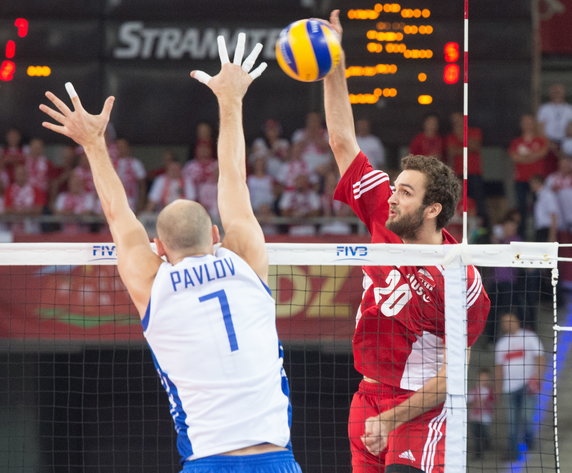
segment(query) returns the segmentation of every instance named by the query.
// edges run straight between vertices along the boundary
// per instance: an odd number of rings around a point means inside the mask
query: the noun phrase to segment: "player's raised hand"
[[[331,12],[329,21],[331,26],[337,34],[340,41],[341,42],[343,31],[339,17],[340,10],[336,9]]]
[[[115,98],[113,97],[108,97],[105,102],[101,113],[97,115],[92,115],[85,111],[77,94],[72,84],[69,81],[65,86],[73,106],[73,111],[60,99],[56,95],[49,91],[45,93],[46,97],[53,103],[54,109],[44,104],[39,105],[40,110],[45,113],[58,123],[43,122],[42,126],[55,132],[61,134],[70,138],[80,145],[86,147],[95,142],[104,135],[110,116]]]
[[[242,61],[245,48],[245,33],[239,33],[233,61],[232,63],[230,62],[225,41],[223,35],[217,38],[221,68],[220,72],[214,77],[203,71],[193,70],[190,76],[205,84],[219,97],[225,96],[242,98],[253,80],[260,76],[267,66],[267,63],[263,62],[255,69],[251,71],[262,49],[262,44],[257,43],[251,53]]]

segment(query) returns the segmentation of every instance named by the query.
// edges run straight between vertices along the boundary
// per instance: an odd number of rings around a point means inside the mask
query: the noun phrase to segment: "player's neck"
[[[422,226],[414,237],[409,239],[403,239],[403,242],[407,244],[443,244],[443,236],[441,230],[435,230],[435,228],[427,228],[426,226]]]
[[[199,257],[211,254],[213,254],[213,250],[206,249],[204,249],[190,250],[178,253],[170,254],[168,259],[171,264],[175,265],[180,262],[184,259],[188,257]]]

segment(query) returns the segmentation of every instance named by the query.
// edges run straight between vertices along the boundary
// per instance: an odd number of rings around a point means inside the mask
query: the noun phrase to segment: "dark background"
[[[177,473],[180,469],[173,422],[169,413],[167,396],[159,381],[149,351],[144,347],[122,348],[98,348],[92,347],[71,352],[9,353],[0,355],[0,379],[5,385],[0,391],[0,406],[10,406],[14,413],[0,430],[11,429],[12,448],[15,453],[23,441],[17,438],[19,429],[11,423],[27,418],[18,410],[33,411],[39,444],[23,445],[24,453],[39,457],[40,470],[33,473],[90,473],[111,472],[134,473]],[[289,376],[293,413],[292,442],[295,456],[305,472],[349,472],[350,460],[347,433],[347,419],[351,397],[357,388],[358,378],[349,352],[330,353],[308,347],[285,349],[285,368]],[[4,456],[0,470],[23,472],[26,461],[18,458],[10,469]]]
[[[60,138],[41,129],[42,114],[36,109],[46,88],[64,96],[64,82],[72,80],[88,110],[97,111],[108,94],[118,97],[112,119],[119,134],[140,145],[156,144],[177,145],[188,143],[196,124],[204,120],[216,123],[217,115],[214,98],[206,88],[188,77],[189,70],[197,68],[213,73],[220,67],[215,45],[211,57],[193,58],[187,54],[178,59],[134,58],[115,58],[119,27],[126,22],[143,22],[145,28],[197,29],[202,36],[207,29],[224,29],[228,42],[242,28],[276,32],[297,19],[314,16],[327,18],[331,8],[341,8],[348,65],[369,65],[377,63],[396,63],[400,69],[396,75],[349,79],[350,93],[367,93],[378,87],[397,87],[399,96],[371,105],[354,105],[355,115],[372,118],[375,131],[390,148],[406,145],[417,131],[423,116],[429,112],[438,112],[445,121],[452,111],[462,111],[462,82],[449,86],[442,81],[444,43],[450,41],[463,42],[463,1],[403,0],[401,8],[429,8],[433,12],[429,19],[410,20],[411,24],[432,24],[436,30],[432,36],[419,35],[407,41],[409,47],[434,49],[433,59],[409,61],[396,54],[366,54],[364,32],[375,26],[375,21],[349,21],[345,15],[347,8],[373,8],[376,2],[359,0],[274,2],[258,0],[225,1],[205,0],[156,2],[152,0],[108,0],[99,2],[68,0],[5,0],[0,3],[0,47],[9,39],[15,39],[17,72],[13,81],[0,83],[0,131],[11,125],[21,128],[27,136],[40,136],[51,142]],[[485,144],[505,146],[513,136],[519,115],[531,108],[530,86],[531,28],[529,1],[523,0],[505,2],[482,0],[471,3],[470,52],[470,122],[483,129]],[[274,58],[273,41],[267,36],[264,53],[270,67],[248,92],[245,104],[245,128],[248,138],[256,137],[265,118],[275,117],[282,121],[286,136],[301,126],[308,111],[322,109],[321,83],[298,83],[281,72]],[[50,78],[28,77],[25,72],[27,65],[48,65],[53,69]],[[13,20],[18,17],[29,19],[30,29],[27,38],[16,38]],[[417,95],[428,92],[435,98],[431,106],[418,105]],[[381,14],[380,20],[399,21],[399,15]],[[426,72],[430,78],[422,85],[417,79],[418,72]]]

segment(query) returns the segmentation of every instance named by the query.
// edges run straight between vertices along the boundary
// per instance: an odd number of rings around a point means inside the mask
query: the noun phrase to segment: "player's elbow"
[[[330,147],[338,164],[342,169],[342,174],[349,165],[358,154],[360,149],[355,137],[352,133],[336,134],[334,133],[330,135],[329,140]]]
[[[351,134],[344,131],[338,132],[334,131],[332,132],[328,131],[329,133],[329,144],[334,154],[338,153],[342,153],[350,148],[353,140]]]

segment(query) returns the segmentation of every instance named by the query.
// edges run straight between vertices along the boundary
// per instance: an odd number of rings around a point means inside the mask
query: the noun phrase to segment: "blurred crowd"
[[[513,119],[520,122],[520,131],[506,151],[506,157],[513,162],[515,206],[503,216],[491,215],[481,161],[483,134],[479,128],[471,125],[468,129],[468,198],[467,205],[471,243],[504,242],[511,240],[567,241],[572,225],[572,206],[565,205],[572,193],[572,106],[567,102],[563,84],[553,84],[549,90],[550,100],[541,106],[536,115],[528,114]],[[303,125],[290,136],[285,136],[278,120],[270,117],[263,123],[260,135],[248,143],[248,181],[253,207],[267,234],[285,233],[303,236],[322,234],[348,235],[358,228],[348,207],[332,199],[339,176],[328,143],[328,135],[320,113],[309,112]],[[11,216],[2,220],[4,230],[30,233],[55,230],[73,233],[99,230],[100,226],[92,223],[102,211],[95,195],[87,159],[81,148],[70,145],[62,148],[58,156],[46,157],[44,141],[38,138],[25,139],[17,128],[7,129],[0,151],[0,214]],[[209,123],[198,123],[188,157],[166,150],[158,160],[158,167],[148,168],[133,154],[128,139],[114,136],[112,127],[107,134],[109,153],[127,192],[130,205],[137,214],[154,214],[176,198],[189,198],[201,202],[216,220],[217,216],[216,188],[217,178],[216,129]],[[444,125],[437,114],[428,113],[420,125],[420,130],[407,145],[410,153],[436,156],[451,165],[461,179],[463,172],[463,147],[464,119],[460,113],[453,113]],[[379,137],[373,134],[370,119],[360,117],[356,122],[356,132],[360,146],[375,167],[393,174],[386,160],[384,145]],[[76,220],[65,218],[59,223],[41,224],[33,217],[41,215],[79,216]],[[450,230],[460,238],[462,209],[461,205]]]

